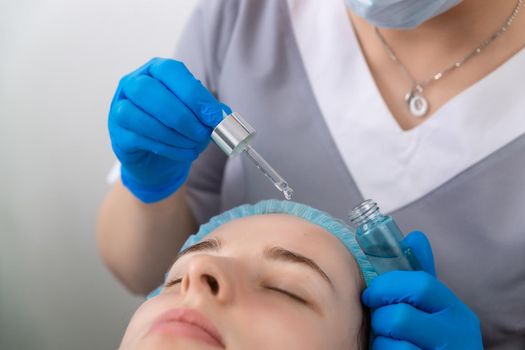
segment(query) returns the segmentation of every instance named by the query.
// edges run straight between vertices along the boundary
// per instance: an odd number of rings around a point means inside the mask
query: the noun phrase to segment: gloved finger
[[[413,231],[404,238],[404,242],[408,245],[416,256],[417,259],[420,263],[424,271],[436,277],[435,269],[434,260],[431,246],[429,241],[425,234],[419,231]]]
[[[427,312],[437,312],[446,308],[454,302],[457,298],[445,285],[429,274],[423,271],[391,271],[378,276],[362,294],[362,300],[364,304],[373,309],[381,307],[386,305],[398,303],[406,303]]]
[[[125,98],[125,97],[122,90],[123,90],[123,85],[124,85],[126,81],[128,81],[130,77],[135,76],[142,74],[149,74],[148,71],[148,67],[158,58],[153,58],[132,72],[123,76],[120,80],[110,105],[111,109],[115,103],[121,99]]]
[[[401,340],[397,340],[380,336],[379,336],[374,339],[371,350],[422,350],[421,348],[407,341]]]
[[[441,325],[434,315],[429,314],[415,308],[407,304],[400,303],[386,306],[374,310],[371,318],[372,322],[372,329],[375,335],[406,341],[416,345],[424,349],[434,349],[444,340],[447,334],[443,334]]]
[[[225,104],[223,103],[221,103],[222,110],[223,109],[226,113],[227,114],[231,114],[232,112],[231,108]]]
[[[212,129],[201,122],[189,108],[183,103],[159,81],[147,75],[131,76],[128,81],[123,85],[123,92],[126,98],[130,100],[136,105],[154,117],[167,126],[177,131],[187,137],[198,142],[206,142],[210,137]]]
[[[152,62],[149,67],[149,72],[151,76],[159,80],[181,100],[199,119],[204,124],[212,128],[216,127],[223,118],[222,112],[223,106],[201,82],[192,75],[185,65],[181,62],[169,59],[159,59]]]
[[[155,118],[142,110],[128,99],[124,99],[117,102],[113,107],[110,117],[115,123],[126,129],[135,133],[154,140],[159,141],[167,145],[179,148],[196,150],[201,148],[201,143],[196,142],[186,137],[175,130],[168,127],[163,124]]]
[[[121,126],[115,126],[110,124],[111,132],[115,133],[117,137],[113,140],[119,140],[112,143],[113,148],[115,153],[121,162],[126,163],[139,163],[144,162],[145,152],[138,152],[141,151],[145,151],[171,159],[178,162],[186,162],[195,160],[198,156],[199,153],[195,150],[191,150],[173,147],[152,139],[137,134],[133,132],[120,127]],[[126,161],[123,161],[122,157],[125,157]]]

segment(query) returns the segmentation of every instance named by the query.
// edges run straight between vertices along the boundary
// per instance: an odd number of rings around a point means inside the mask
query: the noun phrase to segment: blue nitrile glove
[[[109,114],[108,123],[112,147],[121,164],[121,176],[123,184],[139,199],[147,203],[158,201],[167,197],[178,189],[186,179],[192,162],[208,145],[213,128],[223,119],[222,109],[231,114],[230,108],[220,103],[189,71],[183,63],[170,59],[154,58],[138,69],[122,78],[114,95]]]
[[[432,252],[430,245],[425,235],[420,232],[413,232],[406,237],[405,241],[411,248],[417,257],[425,271],[394,271],[382,274],[375,279],[362,295],[362,302],[372,309],[371,322],[375,337],[371,350],[479,350],[483,348],[479,321],[475,314],[442,283],[436,278]]]

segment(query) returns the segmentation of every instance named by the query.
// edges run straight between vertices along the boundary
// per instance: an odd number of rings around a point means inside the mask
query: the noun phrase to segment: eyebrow
[[[333,283],[328,276],[319,266],[315,261],[305,256],[277,246],[265,248],[263,252],[264,257],[268,259],[300,264],[309,268],[317,273],[329,284],[332,289],[334,289]],[[185,255],[192,253],[208,251],[212,251],[219,252],[222,246],[222,241],[218,238],[211,239],[205,240],[185,249],[179,253],[175,261]]]
[[[295,252],[290,251],[281,247],[274,246],[276,247],[265,248],[264,252],[264,256],[270,259],[283,261],[301,264],[308,267],[319,274],[331,287],[333,290],[334,285],[328,276],[319,266],[316,262],[309,258]]]
[[[222,245],[222,241],[221,240],[217,238],[212,238],[214,239],[209,239],[202,241],[183,250],[178,254],[176,259],[175,261],[182,257],[183,256],[192,253],[206,251],[213,251],[218,252],[220,249]]]

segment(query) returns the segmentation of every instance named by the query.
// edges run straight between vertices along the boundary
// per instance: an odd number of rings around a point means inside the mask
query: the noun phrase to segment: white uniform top
[[[474,164],[525,133],[525,87],[519,77],[525,77],[525,49],[518,53],[502,66],[448,102],[427,121],[414,129],[406,131],[401,129],[386,106],[369,70],[348,17],[344,2],[338,0],[318,1],[288,0],[292,25],[306,71],[317,101],[331,133],[353,178],[364,197],[375,199],[385,211],[390,212],[418,199],[440,186]]]

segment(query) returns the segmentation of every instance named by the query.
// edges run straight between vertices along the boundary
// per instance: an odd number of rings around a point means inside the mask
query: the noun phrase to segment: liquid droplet
[[[292,196],[294,192],[292,188],[285,184],[283,187],[282,191],[284,196],[287,200],[291,200]]]

